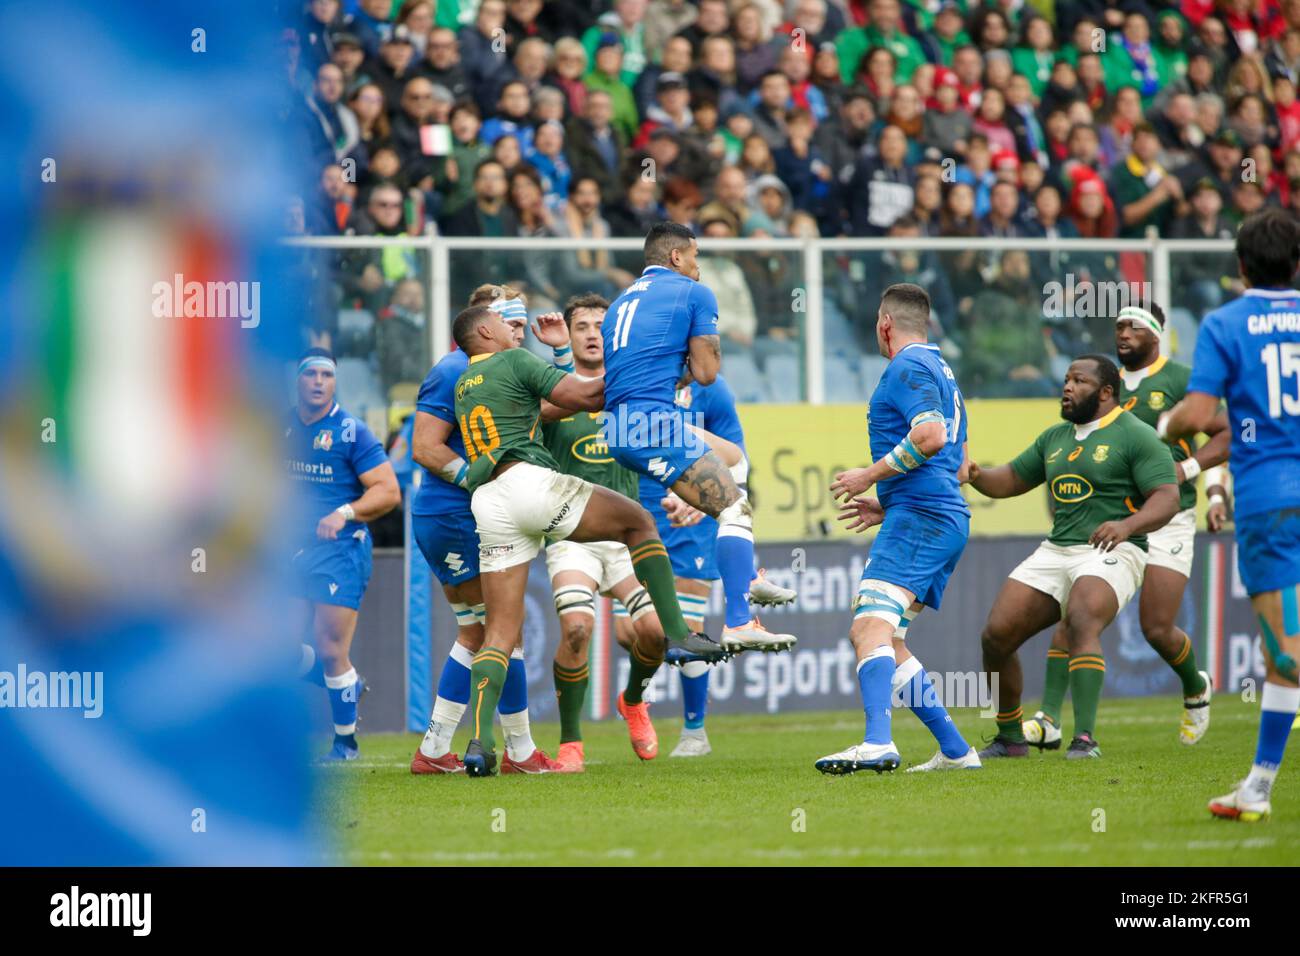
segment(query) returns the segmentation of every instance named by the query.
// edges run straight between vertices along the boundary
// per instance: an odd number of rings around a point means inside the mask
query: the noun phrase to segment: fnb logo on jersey
[[[1054,499],[1061,503],[1075,503],[1088,499],[1093,493],[1094,489],[1090,482],[1081,475],[1068,474],[1059,476],[1052,481],[1051,490]]]
[[[478,374],[471,378],[467,377],[462,379],[457,385],[456,390],[456,398],[461,399],[469,389],[483,383],[483,374]]]

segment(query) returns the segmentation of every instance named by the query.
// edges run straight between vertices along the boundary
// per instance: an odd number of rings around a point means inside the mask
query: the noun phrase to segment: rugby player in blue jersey
[[[717,560],[726,598],[726,619],[719,643],[728,651],[789,649],[795,644],[795,636],[767,632],[749,612],[749,602],[783,603],[795,593],[768,594],[750,588],[754,575],[752,508],[741,484],[746,466],[742,457],[728,464],[723,455],[726,444],[691,424],[674,401],[677,387],[692,380],[706,386],[716,379],[721,361],[717,302],[713,293],[699,282],[695,233],[682,225],[666,222],[654,225],[644,242],[646,269],[610,306],[602,326],[605,366],[606,436],[612,457],[626,467],[672,491],[687,504],[718,520]]]
[[[326,760],[352,760],[358,756],[356,733],[358,700],[364,688],[349,657],[360,604],[371,573],[371,539],[365,524],[386,514],[401,502],[397,478],[380,443],[362,422],[352,417],[335,401],[336,365],[329,351],[315,347],[304,354],[297,369],[297,406],[289,413],[286,430],[286,469],[305,499],[304,513],[311,523],[301,530],[292,562],[299,597],[309,604],[314,647],[303,645],[308,668],[320,667],[329,698],[335,738]]]
[[[1290,215],[1276,208],[1263,210],[1242,222],[1235,247],[1246,293],[1207,315],[1200,327],[1186,396],[1158,427],[1168,439],[1186,438],[1210,426],[1224,397],[1232,436],[1230,463],[1234,481],[1238,569],[1260,623],[1267,677],[1260,698],[1261,716],[1255,760],[1247,776],[1231,792],[1208,803],[1214,816],[1252,823],[1271,815],[1270,797],[1300,700],[1296,663],[1300,650],[1300,295],[1293,282],[1300,260],[1300,229]]]
[[[921,287],[907,283],[890,286],[882,296],[875,328],[881,354],[890,361],[871,399],[868,414],[871,466],[837,473],[830,491],[843,503],[840,516],[854,532],[881,525],[863,570],[849,635],[858,659],[857,671],[866,719],[864,742],[818,759],[814,766],[823,773],[844,774],[866,769],[881,771],[896,769],[901,758],[892,740],[891,705],[896,697],[912,709],[937,739],[941,749],[928,761],[909,770],[979,769],[980,758],[956,728],[919,661],[904,644],[908,627],[923,607],[939,609],[943,592],[969,537],[970,510],[960,490],[959,473],[965,460],[967,427],[962,396],[950,368],[927,338],[930,316],[930,297]],[[879,482],[879,499],[860,497]]]
[[[413,535],[456,615],[458,634],[439,677],[436,699],[427,731],[411,761],[412,774],[456,773],[465,770],[461,758],[451,750],[453,736],[470,700],[470,672],[473,656],[482,647],[486,615],[479,577],[479,538],[464,483],[468,468],[462,435],[454,414],[454,385],[469,363],[468,355],[456,349],[437,362],[419,389],[412,455],[426,471],[412,508]],[[529,721],[526,667],[521,644],[512,651],[498,708],[506,746],[501,773],[543,773],[556,769],[553,760],[533,743]],[[521,345],[527,321],[526,307],[515,289],[488,284],[473,291],[469,305],[486,304],[498,311]]]

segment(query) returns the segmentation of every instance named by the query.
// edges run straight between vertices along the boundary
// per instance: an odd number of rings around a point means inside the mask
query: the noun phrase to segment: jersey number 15
[[[1261,349],[1261,357],[1266,367],[1269,410],[1269,416],[1275,419],[1281,417],[1284,412],[1289,416],[1300,416],[1300,342],[1274,342]],[[1283,379],[1297,376],[1295,395],[1283,393]]]

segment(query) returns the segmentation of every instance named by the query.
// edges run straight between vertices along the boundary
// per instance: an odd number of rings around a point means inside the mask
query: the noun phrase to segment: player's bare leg
[[[316,604],[313,615],[313,632],[316,650],[322,665],[325,684],[329,698],[334,728],[334,742],[327,756],[329,760],[354,760],[358,754],[356,739],[357,706],[365,685],[357,674],[350,660],[349,653],[358,617],[356,609],[334,605]]]
[[[1210,721],[1211,681],[1207,672],[1197,670],[1191,640],[1176,624],[1188,578],[1170,568],[1148,565],[1144,575],[1139,606],[1141,629],[1148,643],[1181,679],[1184,707],[1179,730],[1179,742],[1190,745],[1197,743],[1207,731]]]
[[[1209,801],[1208,810],[1217,817],[1245,822],[1266,821],[1271,813],[1271,791],[1284,754],[1292,723],[1300,706],[1300,688],[1297,684],[1297,662],[1300,658],[1300,588],[1294,585],[1285,589],[1257,594],[1250,599],[1260,624],[1266,669],[1266,676],[1260,700],[1261,714],[1256,755],[1249,774],[1228,793]]]
[[[1058,750],[1061,746],[1061,713],[1069,681],[1069,657],[1068,630],[1063,620],[1053,632],[1047,655],[1043,697],[1040,708],[1032,717],[1022,722],[1022,731],[1027,743],[1042,750]]]
[[[560,742],[556,760],[560,772],[579,773],[585,770],[585,761],[581,729],[581,718],[589,681],[589,647],[595,621],[595,598],[598,582],[579,570],[565,570],[555,574],[551,580],[561,627],[561,635],[554,659],[553,671],[560,721]]]
[[[1052,597],[1019,581],[1008,579],[1003,585],[994,603],[981,636],[984,673],[998,676],[998,713],[996,719],[998,734],[988,746],[979,752],[980,759],[999,757],[1022,757],[1028,754],[1028,745],[1024,738],[1022,727],[1021,695],[1023,690],[1023,676],[1017,652],[1020,646],[1040,631],[1057,623],[1061,616],[1060,606]]]
[[[1077,579],[1070,590],[1065,617],[1066,632],[1069,648],[1069,686],[1073,710],[1073,737],[1066,755],[1067,759],[1099,758],[1101,753],[1095,738],[1097,712],[1105,676],[1105,666],[1100,637],[1103,630],[1113,621],[1119,610],[1118,598],[1110,584],[1100,577],[1086,575]]]
[[[483,646],[475,656],[471,670],[471,696],[469,710],[472,738],[464,759],[466,771],[470,776],[481,777],[494,774],[497,762],[493,729],[493,719],[508,669],[510,656],[522,631],[524,615],[524,597],[530,563],[525,562],[500,571],[482,572],[480,579],[487,615]]]
[[[752,649],[771,651],[789,650],[797,641],[794,635],[769,633],[750,613],[748,607],[750,587],[754,576],[752,509],[747,496],[722,458],[710,450],[699,458],[672,487],[673,491],[691,506],[715,518],[718,522],[717,560],[726,598],[726,623],[720,641],[725,649],[737,651]]]

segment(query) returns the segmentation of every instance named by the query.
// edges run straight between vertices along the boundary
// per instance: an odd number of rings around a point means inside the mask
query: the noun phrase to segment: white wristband
[[[1217,504],[1226,504],[1226,498],[1221,494],[1217,493],[1210,495],[1208,500],[1210,505]]]
[[[1223,465],[1217,465],[1204,470],[1205,481],[1207,489],[1217,486],[1227,487],[1227,468]]]
[[[336,511],[344,517],[346,521],[350,522],[356,520],[355,511],[351,503],[345,503],[337,508]]]
[[[1193,457],[1189,457],[1180,463],[1183,471],[1183,482],[1190,482],[1195,480],[1202,470],[1200,463]]]
[[[436,472],[438,476],[449,483],[464,487],[469,466],[463,458],[455,456]]]

